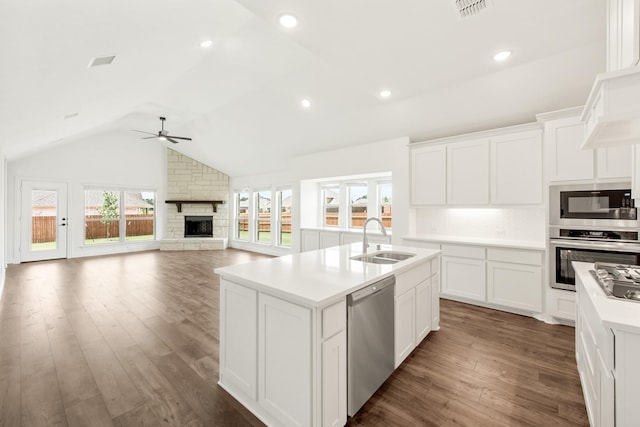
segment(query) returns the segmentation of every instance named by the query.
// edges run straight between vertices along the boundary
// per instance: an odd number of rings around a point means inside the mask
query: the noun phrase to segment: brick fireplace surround
[[[166,238],[160,241],[160,250],[214,250],[225,249],[228,245],[229,222],[228,211],[229,178],[227,175],[173,150],[167,148],[167,200],[220,200],[225,202],[221,205],[217,205],[216,212],[213,212],[213,206],[209,204],[191,204],[184,202],[181,207],[182,212],[178,212],[176,204],[167,204],[167,229]],[[184,238],[184,216],[213,215],[213,238]]]

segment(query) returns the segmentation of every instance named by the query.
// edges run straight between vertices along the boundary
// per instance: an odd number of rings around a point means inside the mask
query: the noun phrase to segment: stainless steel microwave
[[[560,186],[550,186],[550,216],[550,225],[580,226],[639,227],[637,215],[629,184],[587,184]]]

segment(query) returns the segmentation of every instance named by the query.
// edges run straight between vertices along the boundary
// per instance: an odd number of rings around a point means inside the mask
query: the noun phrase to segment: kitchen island
[[[576,360],[588,415],[591,426],[603,426],[634,427],[639,425],[636,406],[640,392],[640,371],[637,366],[640,359],[640,303],[608,297],[589,271],[594,269],[593,263],[572,262],[576,277],[577,306],[576,323]]]
[[[429,332],[439,328],[439,281],[440,251],[392,245],[370,245],[368,254],[386,252],[412,254],[410,258],[387,264],[381,264],[351,259],[362,254],[362,243],[340,246],[216,269],[220,276],[220,373],[219,384],[266,424],[276,426],[341,426],[347,422],[347,296],[353,292],[392,275],[396,278],[394,298],[394,361],[396,368]]]

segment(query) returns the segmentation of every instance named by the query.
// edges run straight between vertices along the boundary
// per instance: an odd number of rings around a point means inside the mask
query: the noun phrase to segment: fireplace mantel
[[[182,212],[182,204],[210,204],[213,208],[213,212],[217,212],[217,205],[224,204],[224,201],[218,200],[166,200],[165,203],[170,204],[175,204],[178,212]]]

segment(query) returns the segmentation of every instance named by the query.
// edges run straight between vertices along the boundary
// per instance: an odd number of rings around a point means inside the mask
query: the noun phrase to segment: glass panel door
[[[32,261],[61,258],[65,258],[67,254],[67,225],[66,184],[51,184],[26,181],[22,183],[22,218],[20,254],[20,261]]]

